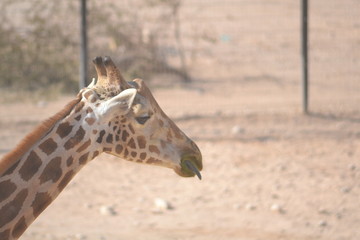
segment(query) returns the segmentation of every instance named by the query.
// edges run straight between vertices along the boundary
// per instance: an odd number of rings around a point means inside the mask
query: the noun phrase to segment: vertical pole
[[[81,89],[87,86],[87,35],[87,25],[86,16],[87,12],[86,5],[86,0],[79,0],[81,1],[80,12],[80,61],[80,71],[79,88]]]
[[[302,50],[301,48],[302,54],[302,71],[303,85],[302,89],[303,99],[303,112],[304,114],[308,114],[308,96],[309,98],[308,91],[308,0],[301,0],[302,4],[301,5],[301,24]]]

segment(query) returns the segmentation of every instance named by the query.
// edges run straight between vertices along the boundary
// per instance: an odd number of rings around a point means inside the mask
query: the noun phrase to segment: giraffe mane
[[[66,117],[71,111],[74,107],[76,105],[80,102],[81,98],[81,93],[76,98],[72,100],[61,110],[51,117],[47,119],[37,126],[34,130],[24,137],[16,147],[11,151],[4,156],[0,161],[0,177],[4,173],[16,163],[25,153],[29,151],[34,144],[41,139],[44,135],[50,131],[55,124]]]

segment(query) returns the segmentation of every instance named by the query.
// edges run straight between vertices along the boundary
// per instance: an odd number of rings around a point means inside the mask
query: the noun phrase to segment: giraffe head
[[[109,56],[104,58],[98,57],[93,60],[98,75],[97,82],[95,78],[88,88],[83,89],[80,93],[82,97],[80,104],[82,109],[86,109],[86,116],[84,119],[96,135],[96,144],[105,152],[130,161],[167,167],[172,169],[179,175],[185,177],[191,177],[197,175],[201,180],[201,176],[199,172],[202,168],[202,158],[200,150],[194,142],[186,136],[162,110],[154,98],[146,84],[140,79],[136,79],[130,82],[126,82]]]

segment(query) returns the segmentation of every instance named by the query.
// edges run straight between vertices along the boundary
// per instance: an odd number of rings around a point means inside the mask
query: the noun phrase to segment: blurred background
[[[301,103],[301,38],[300,21],[301,1],[228,1],[210,0],[187,1],[173,0],[142,0],[117,2],[89,0],[87,4],[88,12],[88,73],[89,79],[95,76],[90,60],[96,56],[110,55],[128,78],[144,78],[156,86],[173,86],[191,82],[196,83],[205,81],[208,88],[215,82],[236,85],[244,85],[255,83],[259,85],[270,85],[278,95],[294,95],[299,96],[298,102],[294,102],[292,107],[298,108]],[[0,53],[2,57],[0,61],[0,86],[2,91],[6,93],[10,90],[27,91],[55,92],[72,94],[78,91],[80,51],[80,1],[65,1],[61,2],[40,0],[14,1],[3,0],[0,4],[1,11],[0,32]],[[359,50],[360,33],[357,1],[346,0],[346,2],[328,1],[309,1],[309,50],[310,102],[313,110],[327,110],[352,112],[358,109],[349,107],[350,103],[359,100],[360,83],[358,79],[360,69]],[[282,108],[288,98],[284,97],[274,108]],[[262,92],[260,97],[266,99],[270,91]],[[281,91],[284,86],[288,87],[287,92]],[[253,88],[254,94],[260,94]]]
[[[360,205],[358,197],[360,193],[360,3],[356,0],[309,0],[309,115],[302,115],[301,17],[301,1],[281,0],[87,0],[88,61],[87,66],[88,83],[96,75],[91,60],[96,56],[110,56],[127,79],[143,78],[152,90],[161,107],[200,147],[204,160],[203,180],[177,178],[170,170],[136,165],[107,156],[101,156],[82,170],[65,191],[26,232],[23,239],[229,239],[300,239],[352,240],[359,239]],[[22,137],[42,120],[56,112],[78,92],[80,60],[80,1],[26,0],[0,0],[0,156],[11,150]]]

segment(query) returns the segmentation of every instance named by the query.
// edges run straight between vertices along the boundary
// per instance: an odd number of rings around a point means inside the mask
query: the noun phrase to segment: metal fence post
[[[80,59],[80,71],[79,88],[81,89],[87,86],[87,54],[87,24],[86,17],[87,13],[86,4],[86,0],[80,0],[81,5],[80,8]]]
[[[302,86],[303,104],[303,112],[304,114],[308,114],[308,96],[309,98],[308,89],[308,0],[301,0],[302,4],[301,5],[301,34],[302,50],[301,48],[302,54],[302,78],[303,82]]]

